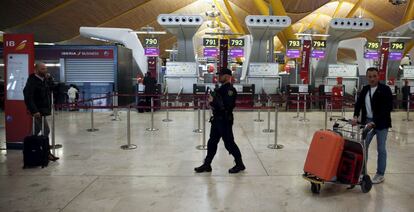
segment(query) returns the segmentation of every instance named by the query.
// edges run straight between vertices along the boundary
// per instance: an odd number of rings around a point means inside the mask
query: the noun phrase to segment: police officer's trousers
[[[232,154],[235,159],[236,163],[242,163],[241,154],[241,153],[237,145],[234,140],[233,131],[232,132],[233,121],[225,120],[212,120],[211,123],[210,137],[208,141],[207,148],[208,148],[205,163],[210,164],[212,161],[217,151],[218,144],[221,138],[223,139],[225,147],[228,151],[231,155]]]

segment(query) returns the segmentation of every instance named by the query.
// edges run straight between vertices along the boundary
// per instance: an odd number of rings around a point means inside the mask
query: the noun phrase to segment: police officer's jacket
[[[213,97],[213,101],[209,104],[212,108],[213,112],[213,117],[216,119],[222,119],[233,120],[233,110],[235,107],[237,93],[235,89],[231,83],[226,83],[221,86],[217,89],[215,91],[212,95]]]

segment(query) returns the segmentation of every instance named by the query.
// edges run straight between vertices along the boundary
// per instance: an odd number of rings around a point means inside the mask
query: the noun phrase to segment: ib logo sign
[[[16,46],[16,48],[14,49],[17,51],[24,49],[26,46],[27,40],[25,40],[21,41],[17,46],[16,45],[16,42],[14,41],[6,41],[5,43],[6,47],[15,47]]]

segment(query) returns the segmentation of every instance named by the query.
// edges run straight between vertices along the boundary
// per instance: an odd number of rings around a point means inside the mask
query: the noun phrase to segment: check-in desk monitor
[[[197,71],[197,66],[195,62],[167,62],[166,67],[166,71],[165,80],[168,87],[168,94],[177,94],[182,88],[182,93],[187,94],[193,94],[193,85],[197,83],[198,78]]]
[[[337,85],[337,79],[338,77],[342,77],[342,85],[344,85],[344,92],[348,94],[353,94],[356,87],[358,89],[359,85],[359,81],[357,65],[343,64],[330,64],[329,66],[328,75],[325,79],[325,85],[329,86],[332,85],[332,86]]]
[[[262,88],[266,93],[267,94],[276,94],[280,91],[281,85],[281,78],[278,73],[278,64],[276,63],[250,63],[249,68],[247,79],[248,84],[254,84],[255,86],[255,93],[259,94],[260,93],[262,92]]]

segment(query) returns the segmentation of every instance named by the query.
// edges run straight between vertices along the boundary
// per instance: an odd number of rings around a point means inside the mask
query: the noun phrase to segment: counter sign
[[[372,50],[379,50],[380,46],[380,43],[378,42],[367,42],[366,47],[367,49]]]
[[[399,51],[404,49],[404,42],[391,42],[390,50],[395,50]]]
[[[326,48],[326,41],[324,40],[313,40],[312,42],[312,46],[313,48],[317,48],[321,49],[322,48]]]
[[[203,38],[203,46],[208,47],[217,47],[218,45],[218,39],[216,38]]]
[[[144,46],[149,47],[158,47],[158,39],[156,38],[145,38],[144,41]]]
[[[244,45],[244,39],[230,39],[230,46],[235,47],[243,47]]]
[[[287,49],[300,49],[301,45],[301,41],[299,40],[288,40],[287,47]]]

